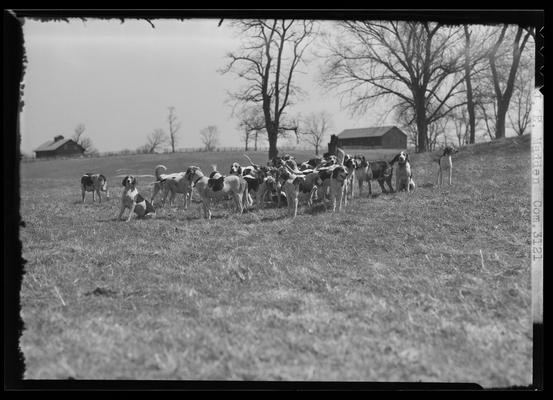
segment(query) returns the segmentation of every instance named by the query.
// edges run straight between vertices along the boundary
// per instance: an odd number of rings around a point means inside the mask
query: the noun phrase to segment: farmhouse
[[[36,154],[36,158],[56,157],[61,156],[69,156],[80,155],[84,153],[85,149],[80,145],[71,139],[64,139],[63,135],[59,135],[54,137],[54,139],[46,142],[34,150]]]
[[[381,127],[372,127],[351,129],[347,129],[336,135],[332,135],[329,145],[329,152],[335,153],[335,147],[339,147],[345,149],[362,149],[366,148],[379,149],[403,149],[407,148],[407,135],[395,126],[383,126]]]

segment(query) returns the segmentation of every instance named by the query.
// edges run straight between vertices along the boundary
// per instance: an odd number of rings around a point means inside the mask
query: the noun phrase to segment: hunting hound
[[[342,199],[345,208],[347,205],[347,198],[348,172],[348,168],[342,165],[337,165],[332,169],[331,176],[329,182],[330,193],[330,197],[332,205],[332,210],[334,213],[338,202],[338,211],[342,211]]]
[[[348,154],[346,154],[343,163],[344,166],[347,167],[348,172],[347,179],[347,188],[351,198],[353,201],[354,193],[354,183],[356,179],[356,171],[360,164],[360,160],[354,157],[352,157]]]
[[[287,202],[288,212],[289,216],[293,217],[297,217],[297,212],[299,200],[300,182],[304,179],[303,175],[300,176],[293,173],[290,169],[285,166],[279,167],[278,181],[279,185],[285,193]]]
[[[371,181],[373,177],[372,171],[370,163],[366,160],[365,156],[360,154],[353,156],[357,161],[356,165],[355,176],[357,180],[359,188],[359,195],[361,195],[363,184],[365,181],[369,187],[369,192],[368,196],[372,195],[371,194]]]
[[[159,165],[155,167],[154,173],[156,180],[154,183],[154,187],[152,196],[150,202],[153,202],[158,192],[163,191],[162,205],[164,205],[168,194],[171,193],[171,196],[169,200],[169,204],[172,205],[175,197],[179,193],[184,195],[183,204],[184,209],[188,209],[190,202],[192,189],[189,183],[185,178],[185,172],[181,172],[169,174],[163,174],[159,171],[168,169],[164,165]]]
[[[204,175],[199,167],[192,166],[187,169],[185,176],[191,186],[195,187],[201,199],[205,219],[211,219],[211,201],[225,199],[229,194],[233,197],[237,210],[242,215],[244,202],[247,201],[247,184],[243,177],[235,175],[224,176],[214,171],[211,178]]]
[[[415,190],[415,184],[412,178],[412,173],[410,164],[409,159],[409,155],[404,151],[399,152],[389,164],[392,165],[397,162],[396,173],[396,190],[399,191],[405,190],[408,192]]]
[[[101,191],[106,192],[106,199],[109,199],[109,192],[107,186],[107,180],[105,176],[101,174],[93,173],[85,173],[81,178],[81,183],[82,201],[84,204],[85,194],[87,192],[92,192],[92,198],[94,203],[95,199],[95,193],[98,193],[99,202],[101,202]]]
[[[438,167],[438,172],[436,181],[436,185],[442,186],[443,174],[443,170],[448,170],[448,184],[451,185],[452,183],[452,162],[451,155],[457,153],[458,151],[457,149],[451,146],[445,147],[441,156],[437,159]]]
[[[141,196],[136,188],[137,182],[136,177],[129,175],[122,180],[122,185],[124,188],[122,195],[120,212],[117,220],[121,219],[125,209],[129,208],[129,214],[127,222],[131,220],[133,213],[136,213],[138,218],[151,217],[155,216],[155,210],[152,204]]]

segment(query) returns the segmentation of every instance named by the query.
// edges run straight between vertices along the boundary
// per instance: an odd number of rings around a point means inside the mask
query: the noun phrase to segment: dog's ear
[[[406,157],[406,161],[409,162],[410,161],[409,156],[409,154],[407,153],[405,153]]]
[[[137,185],[137,181],[136,177],[133,177],[132,181],[132,185],[135,186]]]
[[[122,181],[122,186],[126,186],[125,185],[127,178],[129,178],[129,176],[125,176]]]
[[[99,178],[105,182],[107,181],[106,177],[103,175],[101,174],[100,173]]]
[[[400,153],[399,153],[391,160],[390,165],[392,165],[396,162],[397,162],[400,156]]]

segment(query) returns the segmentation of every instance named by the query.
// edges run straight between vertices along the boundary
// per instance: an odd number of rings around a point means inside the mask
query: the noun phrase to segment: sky
[[[146,20],[105,20],[97,19],[41,22],[27,19],[23,26],[27,62],[24,79],[24,108],[21,114],[21,151],[30,155],[40,145],[58,135],[71,138],[77,125],[84,124],[86,128],[84,136],[91,139],[95,148],[100,152],[134,150],[146,143],[147,136],[158,128],[168,131],[168,107],[172,106],[181,125],[177,147],[202,147],[199,131],[210,125],[216,125],[220,133],[220,146],[242,146],[237,117],[233,117],[227,93],[239,87],[240,83],[235,76],[218,72],[226,63],[226,53],[240,49],[240,39],[227,22],[218,27],[218,19],[172,20],[152,20],[155,29]],[[313,56],[313,61],[297,77],[298,84],[307,94],[300,103],[289,109],[291,115],[327,111],[331,114],[334,129],[331,133],[338,133],[345,129],[375,125],[383,122],[375,113],[365,116],[353,116],[341,107],[338,95],[325,93],[317,84],[320,62]],[[332,29],[332,22],[324,22],[326,29]]]

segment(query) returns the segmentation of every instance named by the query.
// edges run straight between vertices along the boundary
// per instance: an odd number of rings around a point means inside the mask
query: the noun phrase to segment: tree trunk
[[[418,145],[417,152],[426,152],[428,149],[428,136],[427,138],[428,125],[426,119],[426,112],[425,107],[424,94],[421,96],[415,96],[415,106],[417,130],[417,139]]]
[[[471,72],[470,63],[470,34],[466,25],[464,26],[465,34],[465,61],[464,65],[465,73],[465,79],[467,94],[467,108],[469,119],[469,143],[471,144],[475,143],[475,107],[473,99],[472,86],[470,72]]]
[[[278,131],[271,126],[271,128],[267,127],[268,138],[269,144],[269,160],[271,160],[278,156],[277,141]]]
[[[496,120],[496,128],[495,135],[496,139],[505,138],[505,127],[506,117],[509,101],[498,101],[498,108]]]

